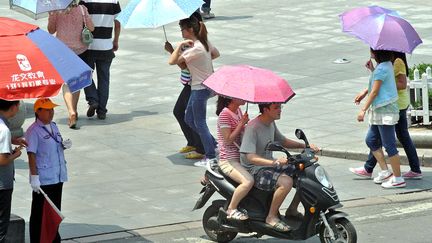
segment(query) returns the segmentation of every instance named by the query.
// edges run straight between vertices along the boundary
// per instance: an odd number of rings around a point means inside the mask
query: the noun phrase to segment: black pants
[[[196,152],[200,153],[201,154],[205,154],[204,148],[200,138],[198,134],[189,127],[184,121],[186,108],[188,103],[191,92],[191,86],[189,85],[184,85],[184,87],[181,92],[177,100],[173,110],[173,113],[177,120],[185,137],[187,141],[187,145],[189,146],[193,146],[197,148]]]
[[[8,189],[4,190],[0,190],[0,243],[4,243],[6,240],[6,236],[10,219],[11,207],[12,193],[13,189]]]
[[[29,224],[30,236],[30,243],[40,243],[40,238],[42,219],[43,205],[44,201],[44,197],[42,193],[38,193],[32,192],[32,202],[30,220]],[[51,185],[41,186],[42,190],[46,193],[51,200],[57,207],[61,211],[61,205],[62,189],[63,183],[59,183]],[[58,231],[56,237],[53,242],[60,243],[61,239]]]

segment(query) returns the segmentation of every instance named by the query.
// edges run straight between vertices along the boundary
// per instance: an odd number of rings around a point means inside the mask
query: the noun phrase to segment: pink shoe
[[[372,177],[372,173],[368,173],[365,169],[364,167],[359,167],[357,168],[349,168],[350,171],[356,175],[361,177],[371,179]]]
[[[402,177],[405,179],[422,179],[422,174],[420,173],[414,172],[410,170],[410,171],[403,173]]]

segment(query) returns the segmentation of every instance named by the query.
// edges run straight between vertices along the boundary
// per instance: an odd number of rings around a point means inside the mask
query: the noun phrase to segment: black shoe
[[[101,120],[105,120],[106,118],[106,113],[98,113],[97,116],[97,118]]]
[[[93,117],[95,114],[97,107],[98,109],[98,104],[94,103],[90,105],[89,106],[89,107],[87,111],[87,117]]]

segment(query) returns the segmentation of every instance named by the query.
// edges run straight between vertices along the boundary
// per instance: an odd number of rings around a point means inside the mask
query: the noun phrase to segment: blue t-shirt
[[[371,76],[369,81],[369,85],[368,89],[369,93],[371,92],[373,85],[376,80],[381,80],[382,82],[379,92],[372,103],[372,109],[378,108],[389,104],[398,101],[398,96],[395,79],[394,74],[393,66],[391,62],[387,61],[388,62],[383,62],[378,64]]]

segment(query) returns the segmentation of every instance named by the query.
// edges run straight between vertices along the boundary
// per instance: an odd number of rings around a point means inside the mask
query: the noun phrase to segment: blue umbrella
[[[118,16],[117,18],[124,28],[156,28],[172,22],[187,18],[203,4],[203,0],[131,0]]]
[[[10,8],[26,15],[34,19],[37,19],[41,17],[47,16],[46,13],[50,11],[61,10],[66,9],[70,5],[73,0],[9,0],[10,4]]]

